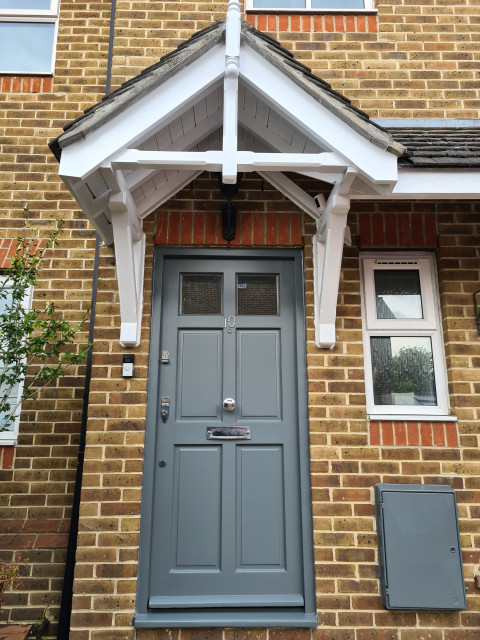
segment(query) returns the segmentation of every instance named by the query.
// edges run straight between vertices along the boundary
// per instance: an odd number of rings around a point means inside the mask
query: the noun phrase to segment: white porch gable
[[[149,70],[129,82],[69,126],[51,146],[60,161],[60,176],[106,243],[115,245],[121,312],[120,344],[127,347],[139,345],[142,305],[144,248],[143,220],[203,171],[221,172],[225,183],[235,183],[239,172],[257,172],[317,222],[317,233],[314,239],[314,271],[316,342],[319,347],[335,346],[335,318],[343,243],[350,238],[346,222],[352,195],[384,196],[393,192],[398,179],[397,158],[405,150],[384,131],[296,61],[274,41],[242,22],[238,0],[230,0],[226,19],[201,32]],[[283,174],[287,172],[305,173],[333,187],[327,202],[322,196],[313,198]]]

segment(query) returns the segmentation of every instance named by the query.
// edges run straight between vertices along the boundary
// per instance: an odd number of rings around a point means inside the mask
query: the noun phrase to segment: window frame
[[[53,75],[55,67],[57,38],[58,36],[60,0],[50,0],[50,9],[37,10],[33,9],[4,9],[0,8],[0,23],[6,23],[10,22],[19,23],[52,23],[55,25],[52,45],[51,60],[49,70],[39,71],[32,71],[24,70],[20,71],[10,70],[6,71],[0,66],[0,75],[37,76]]]
[[[245,0],[245,8],[246,12],[259,12],[266,13],[268,12],[281,13],[338,13],[345,14],[350,13],[357,14],[367,12],[377,11],[374,0],[364,0],[364,8],[342,8],[341,4],[341,0],[338,8],[324,8],[320,7],[316,8],[311,8],[311,0],[305,0],[305,7],[281,7],[277,8],[271,7],[266,8],[258,7],[254,7],[254,0]]]
[[[0,446],[14,446],[17,444],[19,432],[19,426],[21,415],[21,403],[17,409],[13,421],[12,428],[7,431],[0,431]],[[33,287],[30,286],[26,292],[25,296],[22,302],[23,307],[27,311],[31,310],[33,294]],[[17,399],[23,395],[24,380],[22,377],[19,381],[17,395]],[[3,283],[9,280],[8,273],[0,273],[0,283]]]
[[[447,382],[436,269],[433,254],[408,252],[374,253],[365,252],[360,254],[361,294],[362,300],[362,326],[365,364],[366,407],[370,419],[393,419],[401,417],[408,419],[427,419],[450,420]],[[379,405],[374,402],[373,380],[370,338],[375,337],[431,337],[435,387],[437,399],[437,405]],[[409,270],[419,270],[421,296],[424,315],[423,319],[377,319],[375,293],[374,274],[375,270]]]

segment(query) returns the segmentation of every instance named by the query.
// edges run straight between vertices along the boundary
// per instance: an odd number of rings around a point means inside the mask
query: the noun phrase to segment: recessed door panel
[[[239,447],[237,449],[237,462],[236,466],[237,478],[237,570],[257,568],[285,569],[285,531],[284,512],[285,502],[283,478],[283,451],[281,446],[257,447]]]
[[[179,365],[177,387],[177,395],[180,399],[178,418],[219,418],[219,398],[221,390],[221,351],[222,337],[221,332],[217,330],[210,331],[180,330],[178,339],[179,347]]]
[[[238,348],[239,408],[241,417],[258,419],[267,418],[280,418],[281,413],[280,398],[280,385],[281,381],[280,362],[280,338],[279,331],[265,330],[237,330]]]
[[[202,569],[219,570],[220,566],[221,536],[221,493],[222,489],[221,478],[221,446],[213,447],[176,447],[174,458],[174,493],[172,522],[174,551],[173,555],[172,570]]]

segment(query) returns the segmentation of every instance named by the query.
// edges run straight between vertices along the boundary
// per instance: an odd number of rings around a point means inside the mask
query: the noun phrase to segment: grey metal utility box
[[[455,494],[449,485],[410,485],[376,484],[375,492],[382,603],[388,609],[461,610],[466,609],[466,602]]]

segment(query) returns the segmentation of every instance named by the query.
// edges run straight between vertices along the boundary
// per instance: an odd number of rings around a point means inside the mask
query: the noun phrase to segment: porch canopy
[[[105,243],[115,245],[121,314],[120,343],[127,348],[140,344],[145,238],[142,228],[143,220],[205,170],[222,173],[223,183],[236,183],[238,172],[256,172],[315,220],[317,231],[314,240],[315,329],[317,346],[331,348],[335,343],[335,319],[343,244],[350,238],[346,222],[351,198],[415,198],[427,183],[429,197],[463,197],[474,190],[472,176],[467,186],[439,178],[433,170],[426,184],[415,169],[415,179],[399,180],[398,159],[406,149],[388,133],[300,63],[277,42],[241,20],[239,1],[230,0],[226,17],[191,38],[65,127],[64,132],[49,145],[60,163],[60,176]],[[284,174],[288,171],[306,175],[333,186],[327,201],[322,195],[313,198]]]

